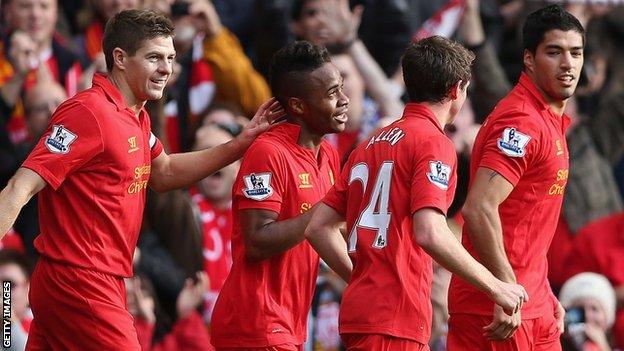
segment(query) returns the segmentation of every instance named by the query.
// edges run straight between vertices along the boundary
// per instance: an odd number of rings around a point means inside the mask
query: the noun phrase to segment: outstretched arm
[[[473,258],[462,246],[447,226],[445,216],[437,210],[430,208],[423,208],[413,213],[413,229],[417,243],[440,264],[453,273],[456,274],[487,294],[493,301],[503,307],[507,314],[516,313],[521,307],[524,301],[528,301],[528,295],[522,286],[511,283],[506,283],[497,279],[482,265]]]
[[[14,223],[21,209],[32,197],[46,186],[46,182],[35,172],[26,168],[20,168],[10,180],[5,188],[0,193],[0,239],[7,233]]]
[[[152,161],[150,185],[156,192],[162,192],[188,186],[208,176],[241,157],[257,136],[271,127],[273,121],[285,114],[276,99],[272,98],[266,102],[259,108],[254,117],[244,128],[241,134],[234,139],[228,142],[209,149],[186,153],[182,153],[169,155],[163,152]]]

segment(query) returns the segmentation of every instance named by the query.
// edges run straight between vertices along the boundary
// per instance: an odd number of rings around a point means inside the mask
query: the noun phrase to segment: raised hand
[[[201,0],[186,0],[189,4],[189,14],[195,18],[195,25],[209,37],[216,35],[221,31],[223,27],[218,14],[214,6],[211,1]]]
[[[25,75],[30,71],[37,68],[39,65],[39,60],[36,51],[36,44],[29,35],[21,31],[16,31],[11,35],[10,42],[11,44],[8,57],[14,70],[16,75]]]
[[[493,319],[491,323],[483,328],[484,333],[483,335],[489,340],[494,340],[498,341],[505,340],[511,337],[521,324],[521,314],[519,310],[511,316],[506,313],[501,306],[495,304],[494,308]]]
[[[342,44],[342,45],[350,43],[357,39],[357,35],[363,10],[363,5],[358,5],[354,7],[353,11],[350,10],[348,0],[323,0],[324,4],[323,8],[324,10],[321,15],[325,22],[327,27],[331,34],[332,38],[329,44]]]
[[[176,303],[178,318],[182,319],[188,317],[203,301],[205,292],[209,289],[209,281],[205,272],[198,272],[196,275],[197,282],[193,282],[191,278],[186,279],[183,287],[178,296]]]
[[[269,129],[282,117],[286,115],[285,111],[280,104],[275,98],[271,98],[260,106],[251,121],[244,126],[242,132],[237,138],[239,141],[248,146],[257,136]]]
[[[154,298],[143,292],[140,278],[135,276],[136,277],[130,278],[131,289],[129,299],[134,302],[134,306],[129,306],[130,312],[137,317],[144,319],[148,324],[154,324],[156,320],[155,312],[154,311],[155,305]]]

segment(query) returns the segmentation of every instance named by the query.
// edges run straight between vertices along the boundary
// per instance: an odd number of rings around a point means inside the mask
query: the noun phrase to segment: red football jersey
[[[132,260],[143,216],[145,193],[149,179],[152,159],[162,153],[162,146],[150,130],[150,118],[143,109],[138,117],[126,105],[119,90],[104,76],[97,74],[93,80],[93,87],[78,94],[60,105],[53,116],[49,127],[22,166],[38,173],[49,184],[39,194],[39,213],[41,233],[35,240],[35,246],[42,255],[53,260],[114,275],[128,277],[132,275]]]
[[[497,172],[514,185],[514,189],[499,207],[505,249],[518,283],[524,286],[530,298],[530,302],[523,304],[522,319],[536,318],[554,311],[554,301],[547,277],[548,264],[546,255],[557,225],[568,175],[568,150],[565,135],[565,131],[570,122],[568,117],[555,115],[528,76],[523,73],[518,84],[497,106],[485,122],[477,135],[471,158],[470,173],[472,179],[480,166]],[[466,313],[488,315],[493,314],[493,302],[483,293],[454,275],[449,290],[449,309],[451,313]],[[478,257],[469,239],[467,226],[463,226],[462,243],[474,257]]]
[[[432,259],[415,241],[412,217],[413,213],[422,208],[434,208],[445,214],[452,202],[456,185],[456,154],[453,144],[445,135],[442,128],[431,111],[423,105],[410,103],[406,107],[403,118],[384,128],[370,139],[359,145],[351,155],[336,185],[322,201],[346,217],[349,234],[349,253],[354,265],[351,280],[344,293],[340,313],[340,334],[353,333],[382,334],[408,339],[427,344],[430,336],[432,309],[430,300],[432,272]]]
[[[297,144],[300,127],[289,122],[274,128],[260,136],[245,153],[238,175],[233,187],[233,219],[234,227],[232,239],[233,266],[217,300],[212,317],[212,342],[215,347],[262,347],[290,343],[296,345],[302,344],[306,337],[306,324],[314,290],[319,261],[318,256],[308,242],[304,241],[283,253],[258,262],[249,261],[245,255],[244,240],[242,236],[239,211],[246,209],[263,209],[278,213],[277,222],[298,216],[308,210],[324,196],[333,184],[333,179],[338,169],[338,157],[336,151],[327,142],[323,141],[318,154]]]

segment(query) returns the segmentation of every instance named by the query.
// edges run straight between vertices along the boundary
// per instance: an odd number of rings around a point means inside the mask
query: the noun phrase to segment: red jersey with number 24
[[[429,342],[432,311],[430,300],[432,273],[432,258],[416,243],[413,229],[412,214],[423,208],[433,208],[445,214],[453,199],[456,183],[456,154],[452,143],[446,136],[432,112],[426,106],[411,103],[407,105],[403,117],[379,132],[354,150],[334,188],[327,194],[323,201],[345,217],[347,222],[349,254],[354,264],[351,280],[343,296],[340,314],[340,333],[382,334],[413,340],[425,344]]]

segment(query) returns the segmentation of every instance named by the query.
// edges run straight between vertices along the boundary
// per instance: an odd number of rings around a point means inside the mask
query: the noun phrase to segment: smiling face
[[[174,49],[172,37],[169,36],[165,37],[159,37],[145,40],[140,48],[136,51],[134,55],[130,55],[121,49],[116,47],[117,55],[124,55],[119,67],[122,71],[125,79],[134,97],[137,102],[160,99],[163,95],[163,91],[169,78],[173,72],[173,66],[176,53]]]
[[[534,54],[525,49],[524,58],[524,63],[526,71],[529,76],[536,85],[547,102],[552,103],[562,103],[572,96],[576,88],[583,64],[584,59],[583,54],[583,38],[581,34],[574,30],[563,31],[556,29],[545,33],[543,39],[536,49]]]
[[[332,64],[328,62],[322,66],[308,74],[307,78],[309,79],[308,88],[305,95],[302,99],[304,104],[300,117],[306,125],[308,130],[318,135],[341,132],[345,129],[345,125],[348,119],[347,113],[349,104],[349,100],[343,90],[343,80],[338,69]]]

